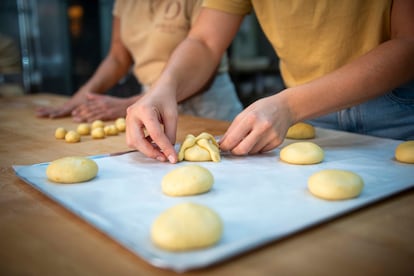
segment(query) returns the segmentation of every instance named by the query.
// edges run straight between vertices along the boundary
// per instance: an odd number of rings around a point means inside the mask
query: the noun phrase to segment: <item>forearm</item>
[[[414,77],[414,40],[396,39],[385,42],[363,56],[321,78],[300,86],[288,89],[280,93],[280,96],[288,106],[294,121],[299,121],[309,119],[356,105],[384,94],[392,89],[413,79]]]

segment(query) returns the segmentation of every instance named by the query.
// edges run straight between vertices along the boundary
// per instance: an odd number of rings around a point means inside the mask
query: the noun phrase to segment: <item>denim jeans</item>
[[[319,127],[340,130],[375,136],[401,140],[414,140],[414,80],[382,96],[359,105],[333,113],[308,121],[312,125]]]
[[[231,121],[241,112],[243,108],[236,91],[235,87],[227,73],[217,74],[209,89],[190,98],[179,104],[179,112],[186,114],[203,117],[221,120]]]

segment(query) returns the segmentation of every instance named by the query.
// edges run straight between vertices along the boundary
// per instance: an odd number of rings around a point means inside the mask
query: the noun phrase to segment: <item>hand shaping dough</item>
[[[291,126],[288,130],[287,135],[286,133],[286,138],[293,139],[311,139],[315,137],[315,130],[313,126],[309,124],[301,122],[300,122]]]
[[[310,142],[297,142],[284,147],[280,152],[280,159],[285,162],[293,164],[305,165],[310,164],[314,164],[322,162],[324,158],[324,152],[319,146],[314,143]]]
[[[223,227],[221,219],[217,213],[208,207],[203,205],[192,203],[182,203],[168,209],[159,215],[159,216],[154,222],[151,229],[151,238],[154,244],[163,249],[173,251],[181,251],[190,250],[212,246],[220,240]]]
[[[179,161],[185,160],[190,161],[209,161],[220,162],[220,154],[219,147],[214,137],[210,134],[204,132],[196,137],[191,134],[187,135],[184,141],[181,145],[178,155]]]
[[[80,142],[81,139],[80,134],[75,131],[71,130],[67,132],[65,136],[65,141],[69,143],[75,143]]]
[[[361,192],[363,188],[364,184],[362,178],[358,175],[354,173],[349,171],[342,170],[326,169],[318,172],[310,176],[308,180],[308,188],[311,193],[317,197],[329,200],[342,200],[357,197]]]
[[[170,172],[163,177],[162,182],[162,192],[170,196],[183,196],[194,195],[206,192],[210,190],[213,185],[214,181],[213,176],[210,171],[203,167],[196,165],[187,165],[175,169]]]
[[[96,162],[88,158],[82,157],[66,157],[55,160],[51,162],[48,166],[46,170],[46,174],[49,180],[59,183],[71,183],[84,182],[94,178],[97,175],[98,169]]]
[[[414,140],[410,141],[407,141],[400,143],[397,147],[395,151],[395,157],[397,161],[405,163],[409,163],[414,164]]]

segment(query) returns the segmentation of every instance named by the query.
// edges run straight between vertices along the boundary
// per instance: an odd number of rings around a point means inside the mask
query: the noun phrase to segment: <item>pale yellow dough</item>
[[[78,125],[77,129],[77,133],[79,133],[81,135],[89,135],[91,130],[91,128],[89,124],[85,123],[82,123]]]
[[[204,132],[196,137],[191,134],[187,135],[184,141],[181,145],[178,155],[178,160],[180,161],[184,160],[191,161],[208,161],[219,162],[221,158],[220,155],[219,147],[214,137],[210,134]]]
[[[94,120],[96,121],[92,122],[91,128],[93,129],[98,128],[103,128],[105,125],[103,121],[101,120]]]
[[[125,118],[119,118],[115,121],[115,125],[119,132],[124,132],[126,129],[126,123]]]
[[[54,182],[61,183],[73,183],[84,182],[93,179],[97,175],[98,171],[98,167],[95,161],[88,158],[75,156],[71,156],[58,159],[51,162],[48,166],[46,170],[46,174],[48,179]]]
[[[65,136],[65,141],[69,143],[75,143],[80,142],[81,138],[80,134],[75,131],[71,130],[67,132]]]
[[[342,200],[352,198],[359,196],[364,186],[363,179],[358,175],[350,171],[330,169],[326,169],[315,173],[309,177],[308,182],[308,188],[311,193],[317,197],[329,200]]]
[[[315,137],[315,128],[311,125],[306,123],[300,122],[291,126],[288,130],[287,135],[286,133],[286,138],[293,139],[311,139]]]
[[[407,141],[400,143],[397,147],[395,151],[395,156],[396,160],[400,162],[414,164],[414,140],[410,141]]]
[[[280,159],[283,161],[288,163],[301,165],[316,164],[322,162],[324,158],[324,153],[323,149],[316,144],[311,142],[296,142],[284,147],[280,152]]]
[[[206,206],[194,203],[181,203],[166,210],[158,216],[152,225],[151,232],[151,238],[154,244],[163,249],[171,251],[182,251],[191,250],[208,247],[217,243],[221,237],[223,229],[223,224],[221,219],[217,213],[208,207]]]
[[[91,134],[92,138],[95,139],[102,139],[106,137],[104,136],[106,136],[103,128],[101,127],[96,128],[92,129]]]
[[[163,177],[161,185],[163,193],[164,193],[170,196],[185,196],[194,195],[206,192],[210,190],[214,182],[214,178],[211,172],[207,169],[198,165],[186,165],[175,169],[171,171]]]
[[[104,131],[107,136],[111,136],[118,135],[118,130],[115,125],[109,125],[104,127]]]
[[[65,128],[61,127],[60,127],[56,129],[55,132],[55,138],[58,139],[65,139],[65,134],[66,136],[67,130]]]

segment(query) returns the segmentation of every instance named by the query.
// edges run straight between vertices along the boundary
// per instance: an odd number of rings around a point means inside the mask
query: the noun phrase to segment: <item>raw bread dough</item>
[[[55,132],[55,138],[58,139],[65,139],[65,134],[66,136],[67,130],[65,128],[61,127],[60,127],[56,129]]]
[[[75,143],[80,142],[81,139],[80,134],[75,131],[71,130],[67,132],[65,136],[65,141],[69,143]]]
[[[209,161],[220,162],[220,154],[219,147],[214,137],[210,134],[204,132],[196,137],[191,134],[187,135],[184,141],[181,145],[178,155],[178,160],[180,161],[184,160],[191,161]]]
[[[309,177],[308,182],[308,188],[311,193],[317,197],[329,200],[340,200],[352,198],[357,197],[361,192],[363,188],[364,184],[362,178],[358,175],[350,171],[331,169],[326,169],[313,174]]]
[[[175,169],[171,171],[163,177],[161,185],[162,185],[162,192],[170,196],[183,196],[194,195],[206,192],[210,190],[214,182],[214,178],[211,172],[207,169],[198,165],[186,165]]]
[[[395,157],[397,161],[401,162],[414,164],[414,140],[410,141],[407,141],[400,143],[397,147],[395,151]]]
[[[287,135],[286,133],[286,138],[293,139],[311,139],[315,137],[315,130],[313,126],[309,124],[301,122],[300,122],[291,126],[288,130]]]
[[[103,128],[105,125],[103,121],[101,120],[96,120],[92,123],[91,127],[92,129],[99,128]]]
[[[89,135],[91,130],[91,126],[90,128],[89,124],[85,123],[82,123],[78,125],[77,129],[77,133],[79,133],[81,135]]]
[[[113,136],[118,135],[118,130],[115,125],[109,125],[104,127],[104,131],[107,136]]]
[[[126,129],[126,123],[125,118],[121,118],[123,117],[119,118],[115,121],[115,125],[119,132],[124,132]]]
[[[84,157],[71,156],[58,159],[51,162],[48,166],[46,170],[46,174],[49,180],[59,183],[71,183],[84,182],[94,178],[97,175],[98,169],[96,162],[88,158]]]
[[[91,135],[93,139],[101,139],[106,137],[104,136],[106,136],[103,128],[102,127],[98,127],[93,129],[92,128]]]
[[[181,203],[168,209],[159,215],[152,225],[151,232],[151,238],[154,244],[163,249],[173,251],[181,251],[190,250],[212,246],[220,240],[222,234],[223,228],[222,220],[216,212],[206,206],[194,203]]]
[[[284,147],[280,152],[280,159],[285,162],[293,164],[305,165],[310,164],[314,164],[322,162],[324,158],[324,152],[317,144],[310,142],[296,142]]]

